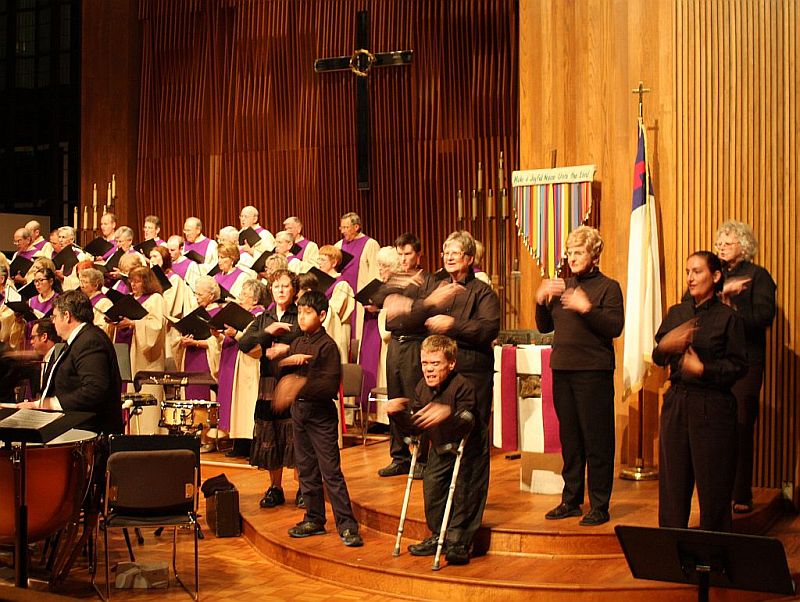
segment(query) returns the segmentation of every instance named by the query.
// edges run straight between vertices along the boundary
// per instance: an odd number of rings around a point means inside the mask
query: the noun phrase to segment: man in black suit
[[[97,433],[111,434],[123,432],[121,404],[121,380],[114,347],[107,335],[93,324],[93,307],[85,294],[78,290],[64,292],[54,303],[52,318],[59,336],[67,343],[61,354],[57,357],[44,388],[42,399],[38,402],[30,402],[36,408],[92,412],[94,417],[77,426]]]

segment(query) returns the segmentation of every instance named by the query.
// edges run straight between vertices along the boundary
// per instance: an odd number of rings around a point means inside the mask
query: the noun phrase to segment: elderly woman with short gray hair
[[[762,386],[766,346],[766,332],[774,320],[776,309],[775,295],[777,286],[768,271],[752,262],[758,250],[758,245],[750,225],[734,220],[728,220],[717,229],[715,246],[717,254],[723,263],[724,285],[722,292],[722,301],[733,308],[744,323],[748,371],[732,388],[737,401],[737,465],[732,500],[734,513],[747,513],[753,510],[752,483],[754,428],[758,416],[760,391]]]
[[[582,526],[596,526],[609,521],[609,507],[614,475],[615,432],[614,413],[614,374],[615,362],[613,339],[621,334],[624,324],[623,298],[619,284],[600,272],[598,265],[603,246],[602,238],[596,229],[581,225],[571,232],[567,240],[567,260],[573,276],[566,279],[558,277],[543,280],[536,293],[536,324],[541,333],[555,331],[550,362],[553,374],[553,397],[559,424],[562,452],[564,485],[561,504],[546,513],[545,519],[552,520],[581,516],[587,470],[591,510],[579,521]]]

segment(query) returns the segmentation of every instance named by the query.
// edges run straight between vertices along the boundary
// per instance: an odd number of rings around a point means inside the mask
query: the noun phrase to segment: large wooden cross
[[[357,12],[356,49],[352,55],[317,59],[314,64],[315,72],[342,71],[350,71],[356,75],[356,138],[357,184],[358,190],[370,190],[370,124],[368,79],[369,71],[374,67],[402,66],[411,63],[413,56],[413,50],[372,53],[369,49],[369,22],[368,11],[363,10]]]

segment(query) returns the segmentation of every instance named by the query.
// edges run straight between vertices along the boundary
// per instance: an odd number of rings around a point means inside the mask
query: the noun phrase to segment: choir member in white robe
[[[357,292],[373,280],[378,278],[377,260],[376,259],[380,246],[377,241],[364,234],[361,230],[361,218],[356,214],[351,212],[343,215],[340,221],[340,231],[343,238],[337,242],[335,246],[352,255],[354,259],[342,268],[342,276],[350,285],[354,292]],[[353,324],[355,331],[352,337],[361,340],[364,320],[364,307],[357,303]]]
[[[238,245],[229,242],[225,242],[219,245],[218,252],[218,261],[219,271],[213,276],[221,288],[224,287],[235,299],[239,299],[241,291],[242,284],[250,277],[249,274],[240,268],[236,267],[240,256]]]
[[[209,344],[211,337],[210,333],[208,338],[202,340],[196,339],[190,335],[182,335],[173,349],[173,353],[178,370],[190,372],[211,372],[211,366],[218,363],[219,359],[213,356],[219,353],[219,348]],[[216,302],[220,295],[219,286],[212,276],[201,276],[196,283],[195,294],[197,305],[204,308],[213,317],[221,308]],[[187,385],[183,392],[185,399],[212,400],[212,393],[208,385]]]
[[[293,254],[293,257],[298,259],[306,264],[309,268],[317,265],[317,259],[319,251],[318,244],[304,237],[303,232],[303,224],[299,218],[295,216],[290,216],[283,222],[284,230],[290,233],[294,239],[294,245],[300,246],[300,251]],[[301,270],[304,272],[308,270]]]
[[[264,251],[272,251],[274,248],[274,238],[271,232],[259,224],[259,214],[257,209],[253,206],[244,206],[240,212],[240,221],[241,231],[251,228],[258,234],[261,240],[252,247],[245,243],[246,250],[255,256]]]
[[[172,325],[170,318],[178,320],[191,311],[192,306],[186,312],[185,307],[186,300],[191,291],[183,279],[172,269],[171,254],[166,246],[159,245],[151,250],[149,260],[151,266],[159,266],[163,271],[169,280],[171,287],[163,291],[167,321],[166,326],[167,330],[166,337],[166,370],[174,370],[176,365],[173,355],[173,349],[177,345],[181,335]]]
[[[141,371],[150,371],[163,372],[165,368],[165,337],[166,333],[165,305],[158,280],[149,267],[135,267],[129,274],[128,278],[132,295],[148,312],[146,316],[138,320],[122,319],[116,326],[120,329],[130,328],[133,334],[130,348],[131,372],[134,376]],[[143,407],[143,413],[131,425],[131,431],[140,434],[152,434],[157,432],[160,413],[158,406]],[[159,385],[143,385],[141,392],[154,395],[158,401],[164,400],[163,387]]]
[[[217,378],[219,385],[218,400],[220,404],[220,428],[227,430],[233,445],[231,450],[225,455],[229,457],[248,457],[253,436],[254,424],[254,413],[259,390],[260,368],[260,353],[249,355],[239,350],[237,343],[243,333],[229,326],[223,332],[216,332],[212,345],[221,346],[220,361],[220,371],[228,370],[230,374],[219,374]],[[256,279],[251,278],[243,282],[239,303],[242,307],[250,312],[255,318],[265,312],[266,287]],[[234,358],[233,365],[229,366],[228,356]],[[229,411],[224,411],[223,406],[229,402]]]
[[[183,231],[184,235],[184,241],[183,250],[185,254],[195,250],[203,259],[199,264],[200,272],[205,275],[214,268],[218,262],[216,241],[206,237],[202,233],[202,223],[200,219],[196,217],[190,217],[185,220]]]
[[[201,276],[199,265],[183,255],[183,251],[184,243],[183,238],[177,235],[169,236],[166,245],[170,255],[172,271],[176,273],[185,283],[184,292],[183,309],[184,315],[197,307],[194,292],[197,279]]]
[[[318,262],[320,270],[336,280],[324,291],[329,301],[329,310],[323,323],[326,332],[336,343],[339,349],[342,363],[348,363],[350,359],[351,331],[351,318],[356,304],[353,291],[350,285],[336,269],[341,261],[341,252],[336,246],[326,245],[319,249]]]
[[[103,273],[97,269],[92,267],[87,267],[79,271],[80,288],[89,299],[93,307],[94,313],[93,323],[107,334],[112,341],[114,337],[114,325],[106,319],[105,312],[114,304],[102,291],[104,279]]]

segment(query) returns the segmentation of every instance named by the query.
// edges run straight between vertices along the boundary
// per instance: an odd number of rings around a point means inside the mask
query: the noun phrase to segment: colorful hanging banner
[[[539,265],[542,275],[552,276],[556,274],[564,259],[567,237],[572,230],[587,221],[591,214],[592,206],[592,183],[596,169],[594,164],[550,169],[514,171],[512,175],[513,200],[518,232],[529,252]]]

